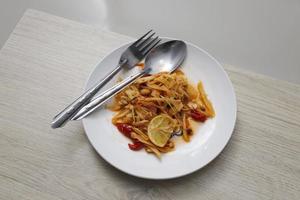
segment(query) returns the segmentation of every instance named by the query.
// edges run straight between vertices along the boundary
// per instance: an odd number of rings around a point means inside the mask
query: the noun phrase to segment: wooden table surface
[[[28,10],[24,15],[0,52],[0,98],[0,199],[6,200],[15,199],[37,199],[41,200],[56,199],[88,200],[103,199],[183,199],[188,200],[203,199],[207,200],[226,199],[286,199],[300,199],[300,86],[234,68],[229,66],[225,67],[235,88],[238,104],[238,116],[233,136],[224,150],[214,161],[204,168],[190,175],[177,179],[162,181],[145,180],[129,176],[108,165],[93,149],[86,137],[80,122],[69,124],[62,129],[52,130],[50,124],[52,117],[62,108],[82,92],[86,78],[97,62],[113,49],[133,38],[92,27],[34,10]]]

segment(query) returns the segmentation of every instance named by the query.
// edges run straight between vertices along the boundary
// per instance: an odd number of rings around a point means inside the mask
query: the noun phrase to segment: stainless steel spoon
[[[152,74],[162,72],[172,72],[178,68],[185,58],[187,51],[186,44],[182,41],[176,40],[172,40],[159,45],[151,51],[148,55],[145,60],[145,68],[140,72],[124,80],[118,84],[107,90],[98,96],[88,104],[81,109],[71,120],[78,120],[82,119],[86,116],[93,112],[94,110],[102,105],[113,96],[118,93],[124,88],[138,78],[146,74]]]

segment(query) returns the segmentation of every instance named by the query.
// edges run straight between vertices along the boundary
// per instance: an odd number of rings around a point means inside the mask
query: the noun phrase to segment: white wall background
[[[229,64],[249,70],[300,84],[300,0],[0,0],[0,46],[2,46],[17,22],[27,8],[33,8],[85,23],[94,25],[132,36],[139,36],[151,27],[161,35],[184,39],[192,42],[209,52],[223,63]]]

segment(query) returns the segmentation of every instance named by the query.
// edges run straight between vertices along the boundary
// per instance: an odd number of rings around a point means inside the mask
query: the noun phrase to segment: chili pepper
[[[127,137],[131,138],[130,137],[130,133],[132,132],[132,127],[130,125],[123,123],[119,123],[121,124],[117,124],[117,127],[120,132]]]
[[[207,118],[207,116],[201,112],[200,112],[196,110],[192,110],[191,112],[191,116],[194,120],[202,122],[205,122]]]
[[[128,145],[131,150],[136,151],[142,149],[144,146],[144,144],[138,141],[134,141],[133,144],[131,144],[129,143]]]

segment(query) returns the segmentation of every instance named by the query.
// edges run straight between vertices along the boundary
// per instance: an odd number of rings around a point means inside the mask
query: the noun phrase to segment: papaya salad
[[[215,117],[215,111],[205,92],[201,80],[195,88],[190,82],[182,71],[178,70],[172,73],[165,72],[152,75],[148,75],[140,78],[116,95],[112,104],[108,106],[109,109],[116,112],[112,119],[112,122],[122,134],[132,141],[128,145],[130,150],[137,151],[143,149],[147,152],[155,154],[158,158],[163,153],[169,152],[175,149],[174,135],[180,136],[186,142],[190,141],[194,133],[192,126],[192,121],[203,123],[208,119]]]

